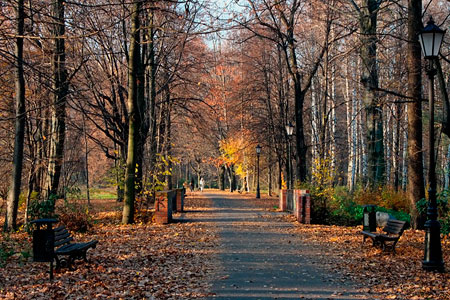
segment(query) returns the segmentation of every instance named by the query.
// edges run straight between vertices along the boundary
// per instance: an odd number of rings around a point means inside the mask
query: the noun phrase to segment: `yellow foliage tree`
[[[248,161],[245,161],[244,157],[248,157],[247,152],[246,154],[249,145],[247,141],[244,137],[240,136],[241,137],[230,137],[226,139],[220,141],[220,151],[221,155],[219,159],[223,165],[225,165],[229,172],[233,172],[241,178],[245,178],[247,174],[249,168]]]

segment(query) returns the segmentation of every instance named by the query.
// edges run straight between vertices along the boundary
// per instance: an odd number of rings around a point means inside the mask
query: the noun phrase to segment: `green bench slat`
[[[86,261],[86,253],[89,248],[95,248],[98,242],[97,240],[93,240],[88,242],[70,243],[74,240],[70,233],[65,226],[60,226],[54,229],[55,235],[55,256],[57,263],[57,268],[60,263],[61,259],[57,256],[69,256],[68,262],[69,266],[69,269],[71,269],[71,264],[75,259],[84,258]]]
[[[363,243],[365,241],[366,237],[370,237],[373,242],[373,246],[380,245],[385,249],[386,247],[386,242],[393,242],[391,248],[395,254],[395,246],[399,239],[403,233],[406,223],[406,222],[398,220],[389,220],[383,230],[386,233],[380,233],[363,231],[359,232],[364,235]]]
[[[70,243],[73,239],[73,237],[69,236],[68,238],[61,240],[60,240],[56,242],[55,240],[55,247],[58,247],[62,245]]]

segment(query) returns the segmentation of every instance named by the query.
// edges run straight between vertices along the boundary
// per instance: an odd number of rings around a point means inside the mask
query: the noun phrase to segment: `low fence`
[[[297,219],[300,223],[309,224],[311,223],[311,198],[309,190],[290,189],[282,189],[280,195],[280,204],[279,206],[281,211],[285,211],[293,213]]]

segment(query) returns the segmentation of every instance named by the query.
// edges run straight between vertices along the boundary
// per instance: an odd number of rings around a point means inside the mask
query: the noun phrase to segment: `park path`
[[[222,193],[203,193],[205,197],[211,198],[213,207],[210,213],[204,215],[206,222],[214,222],[219,234],[219,243],[218,256],[221,266],[218,276],[213,283],[211,299],[356,299],[370,299],[357,291],[351,284],[320,267],[320,254],[314,247],[305,243],[298,235],[293,234],[293,224],[283,220],[282,213],[266,211],[256,208],[250,199]]]

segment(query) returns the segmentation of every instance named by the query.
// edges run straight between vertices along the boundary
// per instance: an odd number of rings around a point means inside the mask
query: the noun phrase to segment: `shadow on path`
[[[320,268],[320,259],[318,252],[310,245],[303,242],[300,236],[293,234],[293,225],[276,217],[284,214],[260,210],[253,206],[251,200],[234,195],[215,193],[203,193],[212,200],[213,205],[212,210],[208,210],[204,217],[194,221],[215,223],[218,228],[220,241],[219,256],[221,267],[217,278],[213,283],[212,291],[213,295],[210,299],[370,299],[358,292],[352,285],[343,281],[334,274],[328,273]]]

